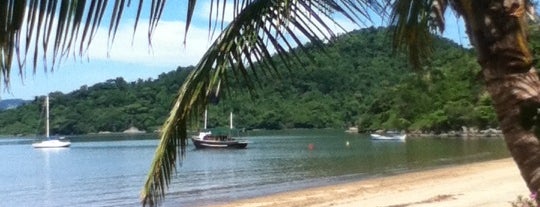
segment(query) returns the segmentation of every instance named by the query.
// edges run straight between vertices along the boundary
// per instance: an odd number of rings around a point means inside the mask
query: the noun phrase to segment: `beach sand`
[[[446,207],[511,206],[510,202],[516,201],[518,195],[528,197],[530,194],[513,160],[509,158],[505,159],[469,164],[411,173],[402,174],[394,176],[378,178],[349,183],[313,188],[236,201],[220,207],[243,207],[266,206],[271,207],[293,206],[302,207],[306,206],[319,207],[327,206],[338,207],[423,207],[431,206]]]

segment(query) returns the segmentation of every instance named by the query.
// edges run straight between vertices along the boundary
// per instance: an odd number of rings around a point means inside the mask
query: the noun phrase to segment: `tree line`
[[[321,128],[344,128],[357,125],[361,131],[384,129],[438,131],[458,130],[463,126],[483,128],[497,127],[496,117],[489,96],[481,85],[479,78],[480,69],[475,60],[473,51],[446,39],[436,38],[433,46],[437,48],[427,65],[414,71],[407,63],[407,57],[392,50],[387,28],[367,28],[339,36],[321,47],[314,44],[305,46],[312,52],[307,55],[298,50],[289,52],[304,63],[293,65],[288,70],[279,58],[275,57],[273,63],[278,66],[275,76],[282,76],[286,78],[259,78],[253,73],[248,75],[255,76],[254,91],[246,91],[240,87],[247,83],[231,78],[219,99],[208,107],[209,127],[228,127],[228,113],[233,112],[235,116],[234,126],[238,128],[255,129]],[[78,90],[65,94],[56,91],[50,94],[51,133],[67,135],[105,132],[120,132],[132,126],[150,132],[158,130],[168,114],[173,98],[193,67],[179,67],[175,70],[162,74],[156,79],[139,80],[134,82],[127,82],[121,77],[90,86],[81,86]],[[0,134],[38,134],[43,132],[43,97],[36,97],[33,101],[18,108],[0,112]],[[202,125],[197,122],[191,127],[195,130]]]

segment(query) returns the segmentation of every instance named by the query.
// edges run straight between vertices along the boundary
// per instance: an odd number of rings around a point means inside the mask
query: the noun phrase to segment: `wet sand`
[[[319,207],[325,206],[342,207],[355,207],[359,206],[374,207],[425,207],[429,206],[446,207],[511,206],[510,202],[515,201],[518,195],[529,196],[529,192],[513,160],[509,158],[505,159],[469,164],[425,171],[409,173],[394,176],[378,178],[343,184],[299,190],[232,202],[220,207],[253,207],[265,206],[270,207],[295,206],[302,207],[306,206]]]

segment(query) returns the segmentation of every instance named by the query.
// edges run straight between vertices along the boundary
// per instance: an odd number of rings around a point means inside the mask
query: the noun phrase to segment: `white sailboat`
[[[68,141],[63,141],[56,139],[51,139],[49,133],[49,98],[47,95],[45,99],[46,113],[46,140],[45,140],[31,144],[35,148],[54,148],[69,147],[71,143]]]

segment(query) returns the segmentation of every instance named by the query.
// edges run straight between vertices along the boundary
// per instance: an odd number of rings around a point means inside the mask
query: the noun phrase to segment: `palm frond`
[[[409,56],[409,60],[414,68],[420,68],[422,61],[427,59],[431,53],[432,30],[437,29],[441,32],[444,30],[444,13],[448,4],[448,0],[398,0],[394,2],[392,14],[391,24],[394,25],[393,43],[395,49],[404,49]]]
[[[534,22],[538,22],[539,17],[538,13],[537,13],[535,8],[538,7],[538,1],[532,0],[526,0],[526,12],[527,14],[529,19]]]
[[[432,28],[438,28],[440,33],[443,33],[445,28],[445,21],[444,14],[445,16],[445,11],[448,5],[448,0],[433,0],[431,6],[430,17],[431,21],[430,23]]]
[[[215,93],[219,93],[219,86],[227,84],[228,71],[232,72],[234,78],[246,82],[249,87],[253,87],[253,79],[261,75],[269,75],[278,73],[272,55],[272,49],[277,53],[277,58],[288,66],[295,62],[303,61],[294,53],[296,47],[301,47],[307,40],[316,43],[328,41],[336,35],[334,29],[328,23],[340,24],[331,20],[332,15],[339,14],[356,23],[361,23],[362,15],[368,16],[366,8],[378,9],[383,8],[386,4],[376,4],[371,1],[322,1],[266,0],[238,1],[233,1],[234,18],[232,22],[222,30],[220,34],[199,62],[180,89],[168,119],[162,127],[161,140],[155,153],[151,168],[141,195],[143,205],[153,206],[160,203],[164,197],[166,189],[175,170],[175,166],[185,154],[185,148],[187,141],[187,127],[189,122],[201,115],[208,101],[208,97]],[[212,1],[212,11],[216,12],[209,15],[219,17],[225,6],[218,1]],[[195,1],[191,0],[187,19],[191,19],[192,11]],[[210,22],[209,31],[215,30],[220,21]],[[365,12],[361,15],[357,15],[358,11]]]
[[[13,66],[14,58],[17,58],[19,73],[22,77],[27,61],[31,61],[33,72],[38,68],[38,62],[42,62],[45,71],[54,70],[55,65],[70,55],[83,56],[91,43],[109,6],[113,7],[110,13],[109,34],[109,47],[111,46],[121,19],[126,7],[128,7],[131,1],[121,0],[112,1],[102,0],[87,1],[83,0],[63,0],[59,1],[41,0],[6,0],[0,2],[0,69],[5,86],[9,89],[10,76]],[[153,0],[150,12],[148,35],[149,43],[153,32],[161,16],[165,0]],[[143,1],[139,0],[136,22],[140,16]]]

